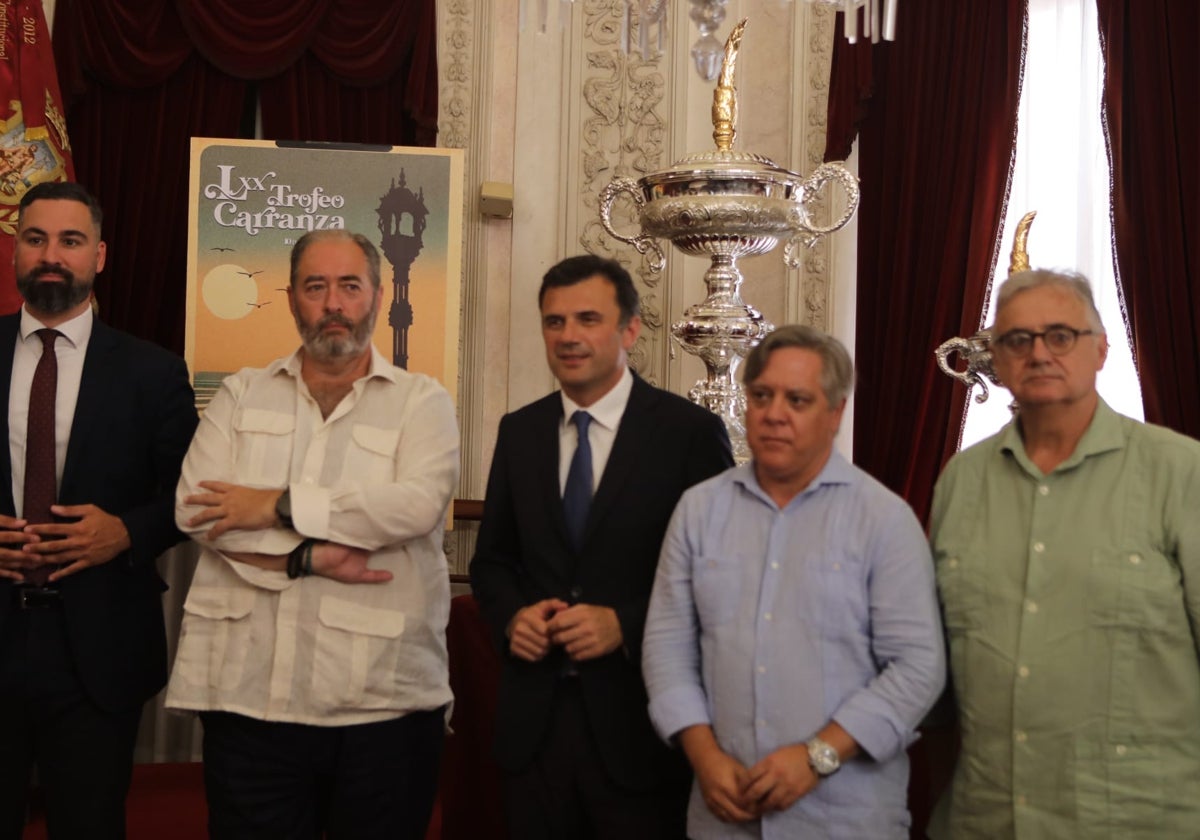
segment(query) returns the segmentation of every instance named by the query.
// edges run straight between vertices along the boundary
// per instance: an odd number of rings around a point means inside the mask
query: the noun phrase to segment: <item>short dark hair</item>
[[[37,200],[72,200],[83,204],[88,208],[99,238],[102,226],[103,214],[101,206],[92,194],[78,182],[43,182],[32,187],[24,193],[19,202],[18,226],[26,208]]]
[[[786,325],[776,328],[747,354],[743,368],[743,383],[749,387],[762,373],[771,353],[776,350],[791,347],[806,349],[816,353],[822,360],[821,387],[831,408],[849,396],[853,386],[853,364],[849,353],[840,341],[817,328],[805,325]]]
[[[550,268],[544,275],[538,296],[539,309],[548,289],[570,286],[598,275],[604,278],[614,286],[620,314],[620,323],[623,327],[635,316],[640,314],[639,295],[628,271],[615,260],[590,254],[584,254],[566,258]]]
[[[373,288],[378,289],[381,284],[381,259],[377,248],[364,235],[344,230],[334,229],[328,230],[309,231],[294,244],[290,257],[290,284],[294,289],[297,279],[297,267],[304,253],[310,245],[317,241],[330,240],[352,241],[361,249],[368,262],[368,272]]]

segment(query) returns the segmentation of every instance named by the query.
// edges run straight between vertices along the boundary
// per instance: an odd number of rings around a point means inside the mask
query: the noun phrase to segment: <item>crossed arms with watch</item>
[[[197,485],[206,492],[186,496],[185,504],[203,506],[203,510],[191,517],[186,524],[193,528],[211,524],[206,536],[213,541],[230,530],[259,530],[276,527],[293,528],[290,489],[260,489],[218,481],[202,481]],[[286,572],[289,578],[317,575],[348,583],[383,583],[392,579],[392,573],[386,570],[369,568],[370,551],[332,542],[306,538],[288,554],[282,555],[229,551],[222,552],[227,558],[268,570]]]

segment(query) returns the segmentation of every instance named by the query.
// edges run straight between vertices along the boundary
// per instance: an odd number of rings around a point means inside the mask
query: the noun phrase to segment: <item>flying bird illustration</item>
[[[236,250],[229,247],[211,247],[210,250],[218,251],[223,252],[228,252]]]
[[[264,273],[260,269],[259,271],[249,272],[242,271],[238,271],[237,273],[251,278],[260,273]]]
[[[262,303],[248,302],[247,305],[257,308],[260,308],[264,306],[269,305],[272,301],[266,301]]]

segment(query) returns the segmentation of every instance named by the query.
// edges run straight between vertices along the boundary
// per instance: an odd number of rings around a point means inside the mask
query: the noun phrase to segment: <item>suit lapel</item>
[[[108,363],[108,358],[117,345],[115,332],[98,319],[94,319],[82,370],[79,391],[68,444],[59,498],[67,498],[79,471],[80,457],[94,435],[102,434],[106,431],[97,419],[107,416],[103,408],[105,401],[114,398],[115,391],[111,381],[115,366]]]
[[[8,409],[11,385],[11,375],[20,317],[19,311],[16,315],[0,318],[0,393],[4,408],[0,415],[0,427],[2,431],[0,437],[0,475],[7,478],[0,490],[0,504],[4,513],[11,514],[15,512],[15,502],[12,497],[11,458],[9,443],[9,414]]]
[[[590,509],[584,539],[585,543],[632,478],[642,450],[649,439],[653,428],[652,415],[659,396],[656,390],[635,375],[632,389],[607,462]]]

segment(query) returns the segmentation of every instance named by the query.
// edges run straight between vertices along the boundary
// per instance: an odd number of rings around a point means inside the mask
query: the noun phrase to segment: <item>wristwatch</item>
[[[831,775],[837,771],[841,765],[840,757],[836,749],[826,742],[815,737],[806,743],[810,766],[819,777],[823,778]]]
[[[290,496],[290,487],[284,489],[277,501],[275,507],[275,513],[282,526],[286,528],[293,528],[294,526]]]

